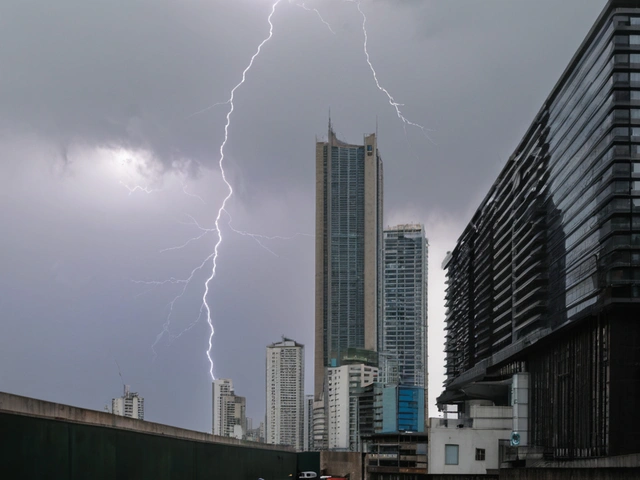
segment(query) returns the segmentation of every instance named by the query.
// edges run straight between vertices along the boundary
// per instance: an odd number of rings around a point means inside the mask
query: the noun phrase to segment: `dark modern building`
[[[378,351],[378,323],[382,320],[382,220],[383,204],[382,185],[383,171],[375,134],[365,136],[362,145],[349,144],[338,140],[330,124],[327,141],[316,142],[316,276],[315,345],[315,395],[318,400],[324,388],[325,368],[340,366],[342,356],[350,348]]]
[[[491,401],[498,406],[513,403],[510,381],[515,374],[529,373],[528,444],[542,448],[547,457],[571,458],[640,453],[640,280],[640,1],[613,0],[608,3],[485,198],[444,263],[448,276],[446,332],[446,380],[438,404],[458,404],[462,412],[474,401]]]

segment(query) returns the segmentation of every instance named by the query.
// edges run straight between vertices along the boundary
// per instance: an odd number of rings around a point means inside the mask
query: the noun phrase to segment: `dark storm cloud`
[[[100,409],[122,388],[114,360],[120,364],[126,381],[147,398],[148,419],[204,430],[210,429],[211,401],[206,348],[209,328],[203,320],[179,338],[161,340],[155,362],[150,347],[167,318],[169,301],[181,291],[173,284],[150,289],[130,281],[186,277],[209,253],[216,237],[210,234],[180,250],[158,253],[164,248],[180,245],[200,233],[184,214],[189,213],[208,228],[226,191],[217,169],[227,105],[208,107],[226,100],[260,41],[267,37],[269,0],[168,2],[156,1],[127,2],[39,1],[0,4],[0,221],[6,226],[0,239],[0,289],[0,389]],[[332,26],[335,35],[313,14],[283,0],[273,17],[274,35],[238,90],[226,152],[227,172],[236,193],[229,206],[234,229],[270,235],[314,234],[314,139],[326,134],[329,107],[339,136],[354,143],[378,127],[385,172],[385,223],[424,221],[431,241],[430,310],[431,397],[438,395],[441,373],[443,276],[439,264],[534,116],[601,9],[604,0],[362,1],[369,32],[369,51],[380,82],[401,103],[404,116],[433,130],[428,141],[417,128],[404,128],[384,94],[377,89],[363,54],[362,19],[354,3],[333,0],[310,2]],[[215,373],[233,379],[239,394],[248,396],[248,413],[258,421],[264,413],[264,348],[283,333],[307,345],[307,386],[312,382],[314,241],[306,236],[287,241],[266,241],[269,253],[252,238],[232,232],[223,216],[224,237],[218,273],[212,285]],[[176,305],[170,331],[178,333],[198,318],[204,269]],[[152,190],[129,194],[123,183]]]

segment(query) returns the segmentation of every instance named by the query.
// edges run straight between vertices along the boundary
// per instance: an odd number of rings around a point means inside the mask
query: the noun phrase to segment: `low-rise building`
[[[457,418],[431,418],[429,424],[429,438],[428,461],[430,474],[466,475],[475,474],[496,474],[500,465],[500,442],[509,442],[512,434],[514,421],[513,415],[514,411],[513,406],[501,406],[483,405],[479,402],[468,407],[471,414]]]
[[[421,480],[427,478],[428,442],[426,433],[402,432],[396,433],[375,434],[364,438],[367,450],[365,457],[365,464],[366,478],[370,480]]]

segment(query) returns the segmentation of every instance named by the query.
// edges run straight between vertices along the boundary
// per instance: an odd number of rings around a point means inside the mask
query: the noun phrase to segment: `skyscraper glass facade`
[[[624,406],[640,394],[640,332],[637,321],[640,317],[640,13],[637,1],[611,0],[596,23],[443,265],[448,269],[446,336],[446,382],[440,403],[452,403],[490,396],[498,404],[507,397],[497,383],[520,371],[531,373],[531,444],[547,447],[556,457],[593,456],[640,451],[640,417],[638,411]]]
[[[382,403],[382,426],[381,431],[375,433],[410,432],[425,432],[425,400],[424,389],[421,387],[397,386],[387,386],[383,388],[381,397]]]
[[[427,386],[427,290],[428,244],[423,225],[400,225],[384,230],[384,318],[382,332],[382,351],[392,356],[397,362],[399,381],[402,385]]]
[[[366,136],[362,145],[354,145],[339,141],[330,128],[328,142],[318,142],[316,146],[316,179],[317,183],[316,226],[316,352],[315,373],[316,395],[322,390],[325,368],[339,366],[342,357],[350,347],[375,351],[378,347],[378,324],[381,320],[382,305],[381,298],[382,206],[382,163],[377,148],[375,135]]]
[[[330,193],[328,200],[331,214],[329,218],[331,236],[329,250],[329,273],[330,307],[327,312],[326,323],[327,341],[327,348],[334,367],[341,351],[349,347],[364,347],[364,185],[365,179],[364,170],[364,146],[331,146],[331,155],[326,154],[326,161],[331,163]]]

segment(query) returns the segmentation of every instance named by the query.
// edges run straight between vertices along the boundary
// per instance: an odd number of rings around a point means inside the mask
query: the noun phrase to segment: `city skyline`
[[[184,6],[161,2],[122,9],[107,4],[100,12],[84,6],[70,12],[64,5],[15,3],[2,8],[0,40],[13,47],[0,53],[5,68],[0,85],[0,186],[3,196],[0,218],[11,227],[0,240],[5,262],[0,272],[0,314],[1,390],[100,410],[121,384],[113,360],[117,360],[127,381],[147,398],[146,419],[208,432],[211,427],[211,386],[206,355],[208,328],[198,316],[203,292],[201,277],[170,307],[183,285],[170,280],[184,278],[208,256],[215,236],[198,228],[210,229],[224,189],[216,165],[223,130],[225,105],[192,115],[226,98],[267,29],[268,5],[238,2]],[[214,372],[218,378],[233,378],[237,390],[247,397],[248,417],[262,418],[263,380],[264,340],[283,333],[307,345],[313,345],[313,276],[314,190],[313,135],[324,130],[329,106],[340,138],[357,142],[363,131],[378,131],[385,160],[385,226],[411,221],[424,223],[430,239],[431,409],[442,379],[443,275],[440,264],[523,133],[605,3],[588,0],[488,2],[472,12],[455,2],[365,2],[361,5],[368,16],[369,50],[380,80],[394,96],[407,118],[427,126],[426,134],[402,122],[374,82],[364,56],[361,16],[352,2],[315,2],[336,32],[335,36],[314,15],[285,1],[274,17],[274,35],[239,91],[229,138],[228,172],[237,194],[220,220],[225,233],[217,276],[212,284]],[[312,392],[312,347],[306,353],[306,391]],[[238,232],[293,238],[288,240],[251,237]],[[162,286],[137,283],[167,280]]]

